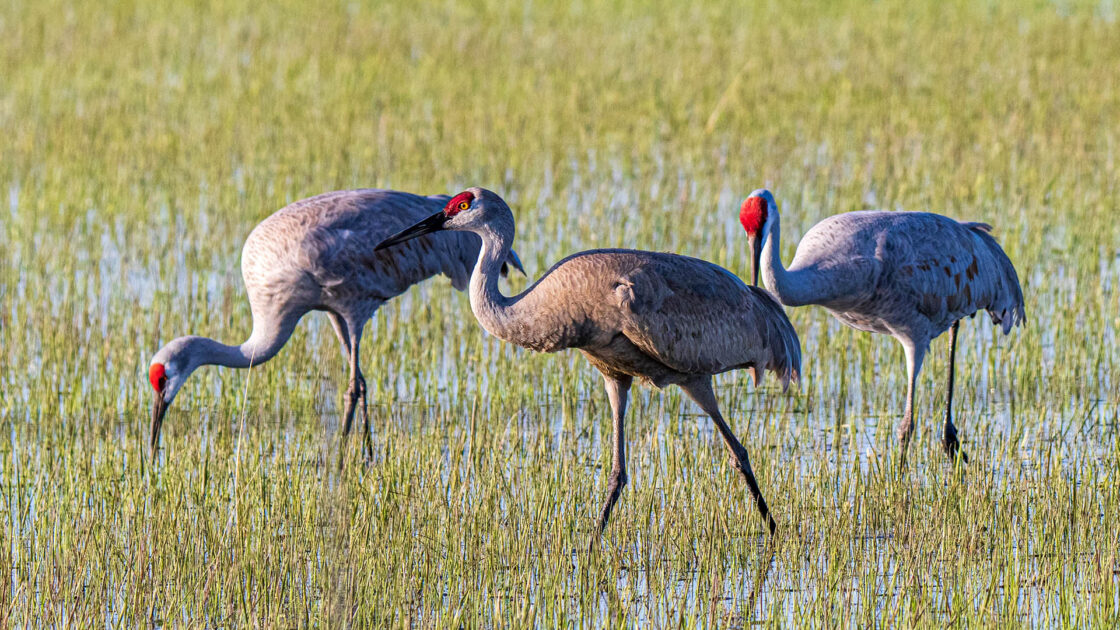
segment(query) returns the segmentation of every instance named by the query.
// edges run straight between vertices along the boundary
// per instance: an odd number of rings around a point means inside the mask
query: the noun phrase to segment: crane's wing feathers
[[[964,225],[970,229],[982,246],[978,248],[989,259],[990,263],[982,267],[980,272],[985,281],[997,287],[991,302],[984,307],[988,312],[994,324],[999,324],[1006,335],[1013,326],[1026,321],[1024,300],[1020,283],[1014,266],[1007,255],[991,235],[991,227],[981,223],[968,223]]]
[[[443,233],[423,236],[388,250],[374,251],[373,245],[388,236],[440,210],[448,197],[442,195],[426,197],[395,191],[360,189],[329,193],[295,203],[275,214],[268,221],[267,229],[291,234],[292,238],[277,240],[271,245],[279,250],[274,258],[296,266],[327,293],[350,292],[365,295],[375,299],[387,299],[401,293],[420,280],[441,273],[449,276],[457,289],[465,286],[478,251],[478,236],[466,233]]]
[[[772,370],[786,386],[791,379],[797,379],[800,371],[800,347],[796,333],[781,307],[765,290],[747,286],[729,271],[707,262],[680,256],[661,255],[650,259],[620,278],[615,289],[622,315],[621,331],[634,345],[673,369],[684,373],[711,374],[744,367],[753,369],[757,383],[759,370]]]
[[[979,223],[960,223],[934,215],[925,215],[938,218],[924,223],[920,232],[912,232],[904,247],[897,248],[894,261],[898,290],[909,291],[918,311],[933,320],[947,319],[953,321],[973,314],[980,310],[987,310],[994,324],[1001,324],[1004,332],[1025,319],[1022,294],[1016,272],[1009,259],[990,234],[990,225]]]

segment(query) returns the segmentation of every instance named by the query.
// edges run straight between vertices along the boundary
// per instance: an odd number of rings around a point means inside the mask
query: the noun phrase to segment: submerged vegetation
[[[1113,2],[565,3],[440,2],[436,3],[169,2],[70,3],[6,2],[0,13],[0,350],[0,626],[555,626],[1024,625],[1112,627],[1120,620],[1120,443],[1116,437],[1120,379],[1120,6]],[[744,194],[768,185],[781,203],[787,263],[801,234],[826,215],[866,207],[933,211],[988,223],[1020,272],[1029,323],[1004,338],[981,316],[963,323],[959,344],[954,416],[972,463],[958,470],[946,464],[938,442],[947,360],[945,338],[935,340],[920,383],[915,438],[906,475],[895,466],[905,373],[897,343],[846,329],[819,308],[788,309],[804,345],[803,384],[785,395],[771,377],[755,390],[744,372],[716,378],[721,406],[745,446],[780,527],[772,547],[710,421],[677,390],[633,390],[628,425],[629,481],[596,555],[583,555],[608,479],[609,408],[597,375],[577,353],[535,355],[486,336],[445,279],[434,279],[381,309],[368,329],[363,351],[375,428],[375,461],[363,464],[359,439],[341,445],[338,428],[346,369],[326,317],[309,315],[279,357],[249,372],[204,367],[190,379],[167,418],[158,462],[147,457],[148,360],[163,342],[189,332],[240,343],[251,323],[239,273],[239,248],[255,223],[291,201],[332,189],[370,187],[447,194],[474,184],[502,193],[517,215],[519,251],[532,278],[575,249],[615,246],[674,251],[711,260],[745,276],[750,262],[735,213]]]

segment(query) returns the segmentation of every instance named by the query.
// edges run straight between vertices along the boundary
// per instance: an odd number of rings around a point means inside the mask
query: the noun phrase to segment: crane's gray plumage
[[[951,352],[949,398],[951,404],[955,343],[959,320],[984,309],[1005,334],[1026,318],[1022,293],[1015,268],[990,233],[991,227],[982,223],[960,222],[944,216],[925,212],[856,211],[832,216],[815,225],[799,243],[790,268],[783,268],[780,256],[780,217],[772,195],[767,189],[753,191],[743,205],[740,217],[750,240],[755,263],[767,288],[786,306],[822,305],[842,322],[858,330],[893,335],[905,348],[910,376],[906,413],[899,429],[904,454],[912,429],[914,383],[931,340],[947,330],[951,331]],[[947,407],[945,422],[944,445],[951,457],[958,451],[956,430]]]
[[[288,340],[301,317],[313,309],[327,312],[349,363],[351,378],[346,409],[344,433],[349,433],[357,401],[361,398],[368,449],[369,427],[365,382],[359,364],[360,339],[366,322],[384,302],[406,291],[410,286],[440,273],[449,277],[455,289],[465,290],[481,244],[476,234],[449,232],[430,235],[389,252],[374,252],[367,246],[442,208],[449,196],[422,196],[390,190],[362,189],[331,192],[292,203],[256,225],[243,246],[241,268],[253,318],[253,330],[247,342],[233,347],[204,337],[192,336],[176,338],[155,353],[149,373],[157,395],[152,414],[151,447],[156,449],[162,417],[189,375],[200,366],[211,364],[242,368],[261,364],[273,357]],[[510,251],[509,262],[521,269],[515,252]]]
[[[697,374],[712,375],[735,369],[756,367],[773,371],[785,386],[795,377],[801,354],[796,334],[778,303],[766,291],[750,287],[726,270],[702,260],[673,254],[619,249],[581,251],[558,262],[524,293],[508,299],[498,317],[487,308],[480,309],[479,321],[495,336],[535,351],[550,352],[576,347],[584,352],[602,371],[628,374],[661,388]],[[718,338],[722,343],[703,343]]]
[[[512,244],[515,230],[512,212],[501,198],[486,189],[472,188],[453,198],[443,211],[378,244],[378,250],[435,230],[471,231],[482,237],[482,247],[470,281],[471,308],[482,326],[498,338],[536,351],[553,352],[570,348],[579,349],[604,376],[613,411],[614,426],[613,463],[609,495],[599,521],[600,533],[626,480],[623,419],[630,385],[634,377],[658,387],[679,384],[711,417],[725,439],[772,533],[776,527],[755,481],[746,452],[721,417],[711,386],[711,375],[739,368],[751,369],[756,376],[765,369],[774,372],[786,387],[800,372],[800,347],[797,335],[780,305],[764,290],[748,286],[730,272],[706,261],[667,253],[609,249],[580,252],[559,262],[523,293],[508,298],[498,291],[497,273]]]

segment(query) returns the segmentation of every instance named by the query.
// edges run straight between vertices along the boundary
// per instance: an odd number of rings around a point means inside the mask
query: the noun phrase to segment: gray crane
[[[958,452],[967,464],[967,455],[961,450],[951,412],[954,381],[955,349],[960,319],[984,309],[1005,334],[1025,319],[1023,296],[1015,268],[990,233],[992,228],[985,223],[961,222],[941,215],[923,212],[855,211],[832,216],[815,225],[801,240],[789,269],[784,268],[780,256],[780,216],[771,191],[761,188],[751,193],[741,206],[740,221],[748,235],[753,283],[757,285],[760,271],[766,287],[786,306],[822,305],[841,322],[857,330],[891,335],[904,347],[909,377],[905,411],[898,432],[901,443],[901,465],[905,465],[907,448],[912,432],[916,381],[931,340],[948,330],[950,334],[948,387],[942,443],[947,455],[954,461]]]
[[[469,295],[473,312],[484,329],[501,339],[542,353],[577,348],[603,375],[613,414],[612,468],[608,493],[591,546],[601,534],[623,486],[627,483],[624,421],[629,389],[635,377],[657,388],[676,383],[712,418],[772,535],[777,527],[755,480],[746,451],[722,417],[711,384],[711,375],[739,368],[749,369],[757,384],[763,371],[772,370],[786,387],[800,372],[800,349],[798,337],[782,308],[766,291],[748,286],[728,270],[705,261],[673,254],[619,249],[586,250],[564,258],[521,294],[509,298],[498,290],[498,270],[510,252],[516,229],[512,212],[499,195],[481,188],[471,188],[452,198],[443,210],[376,245],[377,251],[437,230],[471,231],[482,237],[481,251],[471,276]]]
[[[287,342],[299,320],[310,311],[326,311],[341,345],[350,373],[342,433],[348,437],[359,398],[365,426],[364,449],[371,449],[366,383],[360,367],[359,348],[365,324],[383,303],[407,290],[412,285],[440,273],[449,277],[455,289],[465,290],[480,249],[479,237],[466,233],[433,235],[391,252],[371,252],[366,244],[380,239],[443,207],[449,196],[422,196],[390,190],[363,189],[330,192],[292,203],[265,219],[252,230],[243,247],[241,265],[254,323],[248,341],[233,347],[201,336],[183,336],[170,341],[155,354],[149,368],[149,379],[156,395],[151,411],[151,449],[154,457],[164,415],[186,380],[199,366],[210,365],[243,368],[260,365],[273,357]],[[503,276],[511,265],[524,273],[516,253],[510,249],[500,263]]]

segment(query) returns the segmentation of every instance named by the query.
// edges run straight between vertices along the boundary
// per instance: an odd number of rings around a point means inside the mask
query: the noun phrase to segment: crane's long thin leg
[[[758,510],[767,526],[772,537],[775,533],[777,526],[761,493],[751,468],[747,451],[737,439],[721,415],[709,376],[687,383],[681,383],[681,387],[712,419],[724,439],[738,469],[744,477]]]
[[[342,346],[344,355],[350,369],[350,380],[347,392],[347,399],[343,416],[343,437],[348,437],[350,432],[358,393],[356,383],[359,375],[357,371],[356,354],[352,350],[352,341],[347,323],[340,315],[332,312],[327,313]]]
[[[328,316],[340,342],[344,357],[351,368],[351,377],[343,417],[343,443],[339,449],[338,467],[340,471],[344,468],[346,445],[354,412],[354,400],[352,393],[354,380],[353,376],[351,342],[346,321],[338,314],[328,311]]]
[[[959,442],[957,436],[957,430],[952,420],[952,406],[954,381],[956,345],[960,320],[957,320],[950,329],[950,350],[948,382],[943,439],[943,445],[947,454],[951,461],[955,461],[958,452],[964,463],[968,463],[967,454],[959,448]]]
[[[903,347],[906,355],[908,376],[908,384],[905,410],[903,418],[898,428],[898,434],[901,445],[900,466],[904,470],[907,465],[907,451],[913,432],[913,418],[915,407],[916,381],[921,369],[927,344],[920,345],[912,342],[902,341]]]
[[[345,321],[341,316],[331,311],[327,311],[328,318],[339,340],[343,354],[348,366],[350,359],[350,343],[348,331]]]
[[[626,470],[625,449],[625,427],[624,418],[627,406],[629,390],[632,384],[632,378],[628,376],[617,378],[604,375],[605,384],[612,410],[613,427],[612,438],[612,469],[609,482],[607,499],[600,516],[596,532],[589,543],[589,554],[594,548],[596,542],[606,527],[612,509],[628,479]]]
[[[360,367],[360,344],[363,331],[364,323],[348,320],[347,325],[350,332],[350,349],[351,381],[349,390],[350,412],[347,417],[345,432],[349,434],[350,424],[354,413],[354,409],[360,397],[364,429],[363,444],[363,454],[367,459],[372,458],[373,453],[366,383]]]

